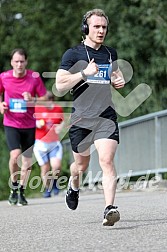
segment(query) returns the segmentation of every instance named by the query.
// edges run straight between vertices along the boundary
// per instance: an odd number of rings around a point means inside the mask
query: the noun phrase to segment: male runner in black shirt
[[[62,61],[56,76],[56,88],[60,91],[68,90],[72,89],[73,93],[73,106],[71,118],[71,125],[69,135],[73,152],[74,160],[70,167],[71,175],[69,182],[69,187],[66,196],[66,204],[71,210],[75,210],[78,206],[79,190],[79,177],[88,167],[90,159],[90,147],[93,143],[97,150],[99,158],[99,163],[103,173],[102,181],[106,206],[105,204],[103,226],[113,226],[115,222],[119,221],[120,215],[114,203],[116,188],[116,173],[114,165],[114,157],[119,141],[119,133],[116,113],[111,98],[111,83],[117,89],[122,88],[125,83],[123,76],[117,64],[117,54],[115,49],[102,44],[108,31],[108,18],[102,9],[93,9],[84,15],[82,23],[82,31],[86,36],[85,40],[81,44],[67,50],[62,57]]]

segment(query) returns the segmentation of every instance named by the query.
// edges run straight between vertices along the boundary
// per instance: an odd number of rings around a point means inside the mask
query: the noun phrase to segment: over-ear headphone
[[[89,33],[89,27],[87,23],[87,19],[91,17],[93,15],[102,16],[106,18],[107,22],[107,27],[106,36],[108,32],[108,26],[109,22],[108,17],[105,15],[104,11],[103,11],[99,9],[95,9],[90,11],[89,11],[84,15],[82,20],[81,29],[82,33],[85,33],[83,34],[88,35]]]
[[[85,33],[83,34],[88,35],[89,33],[89,27],[87,23],[87,18],[85,14],[83,17],[81,28],[82,33]]]

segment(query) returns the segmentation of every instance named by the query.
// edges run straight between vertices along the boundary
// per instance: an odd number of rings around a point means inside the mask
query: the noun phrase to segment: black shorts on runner
[[[109,119],[99,118],[95,120],[88,119],[84,120],[83,123],[84,127],[82,127],[82,121],[79,122],[79,125],[72,125],[69,131],[69,137],[71,142],[72,150],[77,153],[81,153],[88,149],[94,142],[96,140],[101,139],[103,138],[116,140],[119,144],[119,132],[118,123],[115,121]],[[85,122],[86,120],[87,127],[85,127]]]
[[[33,147],[35,139],[35,128],[23,129],[16,128],[8,126],[4,126],[6,138],[7,144],[10,151],[17,149],[21,149],[22,153],[23,156],[28,157],[32,157]]]

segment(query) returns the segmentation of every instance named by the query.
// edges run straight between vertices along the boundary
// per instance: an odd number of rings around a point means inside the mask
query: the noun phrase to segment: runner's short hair
[[[26,60],[28,56],[26,51],[24,50],[26,49],[20,48],[15,48],[11,53],[11,58],[12,60],[13,56],[16,52],[21,55],[25,56],[25,58]]]

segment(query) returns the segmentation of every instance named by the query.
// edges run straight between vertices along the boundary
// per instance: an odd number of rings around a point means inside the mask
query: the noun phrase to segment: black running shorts
[[[93,144],[95,140],[101,139],[103,138],[116,140],[119,144],[119,134],[118,123],[115,121],[109,119],[99,118],[95,120],[94,121],[90,119],[86,119],[86,124],[84,120],[80,121],[78,125],[72,125],[69,131],[69,137],[71,142],[72,150],[77,153],[81,153],[85,151],[87,149]],[[82,127],[82,121],[84,126],[85,127]],[[87,127],[84,125],[87,124]]]
[[[17,149],[21,149],[22,153],[23,156],[28,157],[32,157],[33,147],[35,139],[35,128],[24,129],[20,129],[8,126],[4,126],[6,138],[7,144],[10,151]]]

